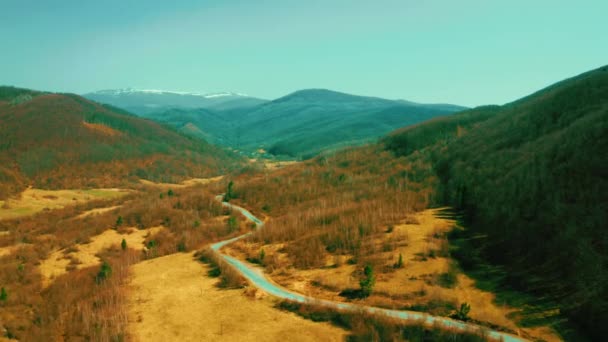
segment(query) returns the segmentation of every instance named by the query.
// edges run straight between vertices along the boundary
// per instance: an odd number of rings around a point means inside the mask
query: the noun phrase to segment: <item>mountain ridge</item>
[[[3,138],[0,144],[0,188],[3,196],[19,191],[29,184],[42,188],[66,188],[100,186],[113,186],[136,182],[140,178],[169,181],[194,176],[216,176],[239,161],[237,157],[202,140],[182,135],[172,128],[107,105],[102,105],[74,94],[64,94],[37,92],[25,89],[0,87],[0,134]]]
[[[166,110],[173,108],[186,108],[190,109],[199,108],[217,109],[221,110],[251,106],[267,102],[267,100],[257,98],[243,94],[234,92],[219,92],[211,93],[189,92],[149,89],[124,88],[120,89],[111,89],[101,90],[84,94],[82,96],[91,100],[101,103],[109,104],[126,110],[132,112],[141,116],[145,116],[151,113]]]
[[[286,155],[290,157],[306,157],[347,144],[361,144],[370,141],[402,126],[415,123],[437,116],[459,111],[467,107],[445,104],[424,104],[403,100],[392,100],[375,97],[354,95],[322,88],[298,90],[274,100],[255,103],[245,103],[241,98],[227,106],[225,102],[222,106],[207,105],[196,108],[180,106],[178,101],[172,103],[166,102],[163,108],[148,108],[142,111],[134,107],[146,106],[144,100],[130,103],[131,107],[123,104],[123,108],[133,110],[141,116],[171,125],[184,133],[200,137],[217,144],[251,152],[263,149],[277,155]],[[151,96],[163,96],[155,93]]]

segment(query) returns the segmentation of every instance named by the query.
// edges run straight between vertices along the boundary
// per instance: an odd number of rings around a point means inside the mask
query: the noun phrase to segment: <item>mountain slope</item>
[[[311,89],[299,91],[257,107],[243,115],[238,124],[240,128],[239,144],[250,148],[263,147],[276,154],[286,154],[294,156],[314,155],[324,149],[329,149],[347,144],[360,144],[374,139],[396,128],[417,123],[441,115],[449,114],[453,111],[431,105],[413,104],[377,98],[357,96],[321,89]]]
[[[128,88],[124,89],[105,90],[84,94],[84,97],[98,102],[112,105],[121,108],[139,115],[145,116],[150,113],[163,111],[172,108],[202,108],[222,110],[245,107],[250,107],[261,104],[267,101],[241,94],[228,92],[220,93],[203,94],[155,90],[141,90]]]
[[[443,115],[465,109],[459,106],[442,104],[428,105],[399,100],[395,101],[372,97],[357,96],[323,89],[309,89],[295,92],[270,102],[235,94],[203,95],[183,94],[153,91],[117,90],[92,93],[85,96],[96,101],[113,104],[157,121],[168,124],[187,134],[204,138],[213,143],[248,151],[255,151],[262,148],[276,155],[287,155],[293,157],[307,157],[325,150],[368,142],[399,127],[416,123],[439,115]]]
[[[235,157],[199,139],[189,138],[149,120],[142,119],[118,109],[97,104],[76,95],[39,93],[15,88],[0,87],[0,137],[0,183],[3,195],[15,192],[30,184],[47,188],[109,186],[126,183],[142,178],[170,181],[190,176],[200,176],[217,175],[238,161]]]
[[[505,106],[477,109],[396,132],[384,141],[388,149],[409,158],[424,156],[435,165],[434,170],[439,179],[436,204],[448,204],[463,211],[469,228],[458,241],[462,246],[457,252],[463,266],[475,270],[486,260],[503,268],[502,273],[489,269],[481,272],[483,277],[498,278],[502,285],[531,293],[547,305],[557,305],[557,310],[571,323],[575,323],[578,331],[594,341],[604,338],[608,332],[604,323],[608,316],[608,190],[608,66],[561,82]]]

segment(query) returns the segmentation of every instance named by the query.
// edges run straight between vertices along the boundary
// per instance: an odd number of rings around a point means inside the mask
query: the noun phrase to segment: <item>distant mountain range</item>
[[[374,97],[357,96],[324,89],[310,89],[298,91],[272,101],[264,100],[236,93],[203,94],[153,90],[120,89],[95,92],[83,95],[89,99],[119,107],[144,117],[168,124],[187,134],[200,137],[214,143],[249,151],[263,149],[274,155],[284,155],[294,157],[308,157],[323,151],[350,145],[356,145],[371,141],[395,129],[417,123],[435,117],[463,110],[467,108],[448,104],[423,104],[402,100],[391,100]]]
[[[82,95],[87,98],[98,102],[112,105],[129,111],[139,115],[144,115],[154,112],[164,111],[170,108],[204,108],[222,110],[243,107],[250,107],[267,102],[267,101],[242,94],[230,92],[210,93],[206,94],[174,91],[142,89],[127,88],[121,89],[102,90]]]

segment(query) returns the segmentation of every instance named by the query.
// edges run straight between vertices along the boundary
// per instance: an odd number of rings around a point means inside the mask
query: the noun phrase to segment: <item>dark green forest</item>
[[[546,309],[557,308],[560,314],[555,320],[558,329],[566,337],[599,340],[608,335],[608,328],[604,322],[608,319],[608,138],[608,66],[561,82],[522,99],[503,106],[478,108],[401,130],[383,140],[385,147],[397,155],[409,158],[425,158],[433,164],[433,169],[417,171],[436,174],[438,181],[434,186],[434,201],[436,205],[449,205],[462,213],[466,230],[456,232],[452,237],[458,248],[454,253],[463,268],[478,271],[480,277],[496,281],[501,287],[524,292],[535,298],[535,305]],[[479,268],[485,262],[493,267]]]

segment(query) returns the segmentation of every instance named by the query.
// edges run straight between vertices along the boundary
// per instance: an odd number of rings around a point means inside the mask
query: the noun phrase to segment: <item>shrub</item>
[[[394,268],[403,268],[403,257],[401,253],[399,255],[398,261],[394,264]]]
[[[453,288],[458,282],[457,275],[457,271],[458,273],[456,266],[452,263],[451,263],[447,272],[445,273],[440,274],[437,278],[437,284],[445,288]]]
[[[237,218],[234,216],[230,216],[227,222],[228,226],[228,230],[230,234],[231,233],[237,230],[238,226]]]
[[[115,224],[115,228],[116,228],[120,227],[123,223],[123,219],[122,216],[118,216],[116,221]]]
[[[222,199],[226,202],[228,202],[232,199],[236,198],[234,194],[234,188],[233,190],[234,185],[233,181],[230,181],[228,185],[227,190],[224,196],[224,199]]]
[[[111,276],[112,272],[112,268],[111,268],[110,264],[105,261],[104,261],[101,266],[99,271],[95,278],[96,283],[100,284],[102,282]]]
[[[470,311],[471,308],[469,304],[465,302],[466,303],[462,303],[458,311],[452,316],[455,318],[461,320],[466,321],[469,319],[468,315]]]
[[[185,252],[187,249],[186,245],[184,240],[182,240],[178,243],[177,247],[177,251],[180,252]]]
[[[125,239],[123,237],[121,244],[121,246],[122,250],[126,250],[127,248],[127,243]]]
[[[6,290],[3,286],[0,290],[0,302],[6,302],[8,298],[8,295]]]
[[[361,294],[363,298],[367,297],[372,294],[371,293],[375,284],[375,278],[372,266],[368,264],[368,265],[365,266],[364,271],[364,277],[360,280]]]

